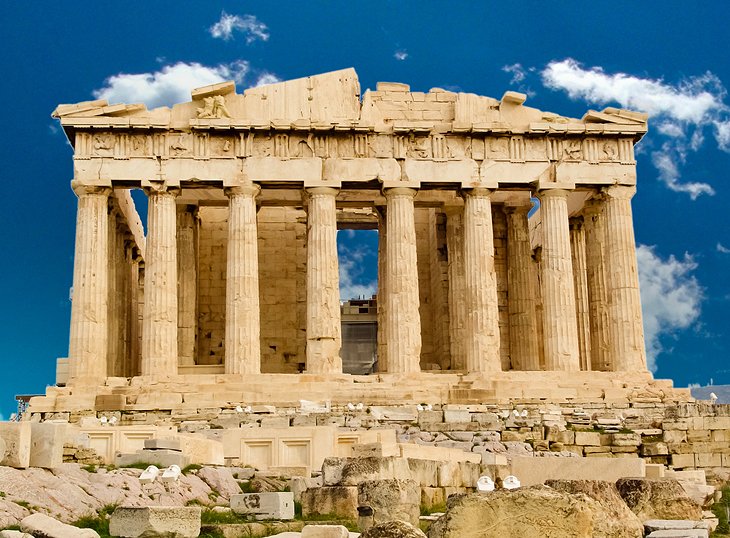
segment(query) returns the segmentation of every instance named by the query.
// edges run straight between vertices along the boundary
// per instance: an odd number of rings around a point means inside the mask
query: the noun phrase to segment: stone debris
[[[673,479],[621,478],[615,483],[621,497],[628,506],[641,520],[656,519],[681,519],[702,520],[702,508],[688,496],[678,481]]]
[[[109,530],[111,536],[126,538],[198,538],[201,528],[201,507],[171,507],[167,506],[133,507],[120,506],[116,508],[111,516]]]
[[[81,529],[77,527],[63,523],[49,516],[39,513],[35,513],[24,518],[20,523],[21,531],[31,534],[35,538],[99,538],[99,534],[95,531],[90,529]]]
[[[421,530],[407,522],[399,521],[391,521],[376,525],[364,531],[359,538],[426,538],[426,536]]]

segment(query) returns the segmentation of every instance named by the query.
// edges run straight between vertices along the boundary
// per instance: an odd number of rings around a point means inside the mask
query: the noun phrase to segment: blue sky
[[[589,108],[617,105],[650,111],[650,132],[638,149],[639,191],[633,202],[648,340],[658,377],[671,378],[680,386],[698,382],[730,383],[728,312],[730,304],[730,226],[725,216],[730,161],[729,64],[726,54],[730,5],[726,2],[498,2],[243,2],[128,1],[124,2],[7,2],[0,20],[3,118],[5,126],[0,177],[5,204],[0,214],[3,237],[1,338],[0,412],[7,415],[14,410],[13,394],[39,393],[54,380],[55,358],[67,353],[76,199],[69,187],[72,172],[71,151],[50,115],[56,104],[82,101],[97,95],[157,105],[188,97],[188,88],[224,78],[237,78],[239,90],[259,82],[294,78],[352,66],[357,70],[363,91],[381,81],[405,82],[421,92],[436,87],[500,97],[507,88],[527,92],[528,105],[578,118]],[[367,290],[373,279],[374,258],[358,241],[372,241],[372,236],[342,237],[340,249],[361,256],[347,274],[353,290]]]

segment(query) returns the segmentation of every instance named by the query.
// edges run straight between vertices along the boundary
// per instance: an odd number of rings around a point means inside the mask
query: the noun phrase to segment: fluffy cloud
[[[717,252],[724,254],[730,254],[730,248],[726,247],[719,242],[716,244],[716,248]]]
[[[502,71],[506,72],[512,75],[510,82],[510,84],[516,84],[524,81],[527,75],[527,70],[519,63],[508,65],[502,66]]]
[[[190,100],[190,90],[196,88],[232,79],[238,84],[243,84],[250,71],[250,66],[248,62],[241,60],[228,64],[220,64],[216,66],[207,66],[194,62],[190,63],[180,62],[162,67],[159,71],[133,74],[121,73],[107,78],[103,87],[94,91],[93,95],[99,99],[105,99],[112,103],[145,103],[149,109],[166,106]],[[263,72],[259,75],[256,85],[279,81],[272,73]]]
[[[652,153],[652,161],[659,172],[659,177],[672,191],[688,193],[693,200],[703,194],[712,195],[716,192],[707,182],[681,182],[681,167],[686,161],[688,153],[700,149],[705,141],[703,131],[711,127],[719,148],[730,152],[730,121],[727,116],[730,110],[724,101],[727,92],[718,77],[709,72],[700,76],[690,77],[673,85],[659,79],[643,78],[623,73],[608,74],[600,67],[585,68],[575,60],[569,58],[564,60],[550,62],[541,72],[543,84],[550,89],[564,91],[571,99],[581,99],[597,105],[616,103],[623,107],[647,112],[657,123],[656,132],[666,139],[659,150]]]
[[[407,51],[400,49],[401,50],[397,50],[394,54],[394,58],[399,61],[403,61],[407,59],[409,55]]]
[[[249,44],[257,40],[268,41],[270,36],[267,25],[260,21],[254,15],[245,15],[241,16],[228,14],[223,11],[219,20],[208,29],[212,37],[228,41],[234,38],[234,32],[239,32],[243,34],[247,43]]]
[[[357,247],[351,248],[341,244],[338,249],[339,261],[340,300],[343,301],[360,298],[370,298],[377,290],[377,281],[373,280],[362,282],[365,276],[362,263],[367,253],[365,249]],[[353,238],[355,234],[351,234],[346,232],[349,239]]]
[[[262,72],[258,77],[253,85],[257,87],[259,86],[277,83],[282,81],[279,77],[272,73],[266,72]]]
[[[637,258],[641,292],[648,363],[651,370],[655,370],[657,357],[663,350],[662,340],[694,324],[699,318],[704,291],[692,273],[697,267],[696,262],[687,253],[682,260],[671,256],[667,259],[662,259],[651,246],[637,245]]]

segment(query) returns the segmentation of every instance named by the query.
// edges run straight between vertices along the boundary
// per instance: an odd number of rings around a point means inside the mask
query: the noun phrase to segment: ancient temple
[[[73,406],[166,407],[295,400],[303,395],[378,400],[391,397],[396,386],[400,400],[481,402],[507,398],[621,398],[651,386],[671,394],[670,383],[656,381],[647,373],[631,207],[637,179],[633,145],[647,132],[647,115],[614,108],[587,112],[578,120],[524,106],[526,96],[509,90],[499,99],[432,88],[428,93],[411,91],[407,84],[381,83],[362,95],[355,71],[345,70],[248,89],[239,95],[232,81],[192,90],[190,102],[151,110],[140,104],[110,104],[101,100],[59,106],[54,112],[74,149],[73,189],[78,198],[69,359],[59,361],[59,385],[30,403],[35,410],[64,410],[75,395]],[[342,374],[337,230],[372,229],[378,232],[377,372],[369,377]],[[148,202],[146,236],[129,190],[144,189]]]

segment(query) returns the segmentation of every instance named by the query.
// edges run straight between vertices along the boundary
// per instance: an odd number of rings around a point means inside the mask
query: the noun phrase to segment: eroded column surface
[[[69,353],[69,376],[73,382],[89,379],[99,379],[107,376],[108,318],[108,254],[109,250],[108,229],[108,207],[110,188],[100,187],[90,187],[72,184],[78,198],[73,283]]]
[[[613,371],[646,371],[646,362],[641,305],[631,205],[631,199],[635,193],[635,187],[625,186],[613,186],[605,189],[605,209],[606,238],[605,261],[608,288],[609,346],[609,361]]]
[[[589,310],[591,346],[591,369],[598,371],[611,371],[609,360],[609,345],[608,292],[604,260],[605,238],[605,223],[603,213],[604,202],[599,197],[594,197],[586,202],[583,209],[586,252],[586,269]]]
[[[528,217],[530,204],[506,207],[508,242],[508,289],[510,352],[512,368],[516,370],[540,370],[540,365],[537,332],[536,297],[535,281],[532,264],[532,251],[530,243]]]
[[[342,363],[340,355],[341,341],[341,325],[337,245],[336,208],[335,199],[337,192],[335,188],[318,187],[308,189],[307,252],[307,340],[306,351],[307,361],[306,372],[311,373],[342,373]]]
[[[467,192],[465,196],[464,217],[464,262],[466,301],[465,363],[467,372],[488,372],[501,370],[499,318],[496,274],[494,262],[494,242],[490,193],[488,189],[477,188]]]
[[[448,299],[449,313],[451,370],[466,370],[466,353],[465,349],[467,316],[466,309],[466,288],[464,266],[464,245],[463,206],[446,207],[446,225],[448,264],[449,294]]]
[[[256,184],[226,189],[229,204],[226,285],[225,372],[233,374],[260,374],[260,327],[257,211],[255,198],[261,190]]]
[[[377,207],[378,221],[378,272],[377,276],[378,280],[377,303],[377,371],[382,372],[387,372],[387,356],[386,319],[387,314],[385,303],[386,275],[386,252],[387,248],[386,211],[384,207]]]
[[[543,334],[546,370],[574,371],[580,369],[575,298],[568,217],[567,200],[568,192],[561,189],[540,191],[543,242],[541,268],[543,296]]]
[[[387,221],[386,226],[388,233],[386,249],[386,278],[387,286],[385,290],[386,312],[386,331],[388,360],[387,371],[393,373],[405,373],[418,372],[420,368],[421,338],[421,328],[419,312],[419,297],[414,206],[415,189],[405,188],[392,188],[384,191],[387,202]]]
[[[178,357],[178,342],[177,338],[178,324],[176,214],[175,198],[179,191],[163,188],[147,189],[148,199],[148,215],[147,238],[145,253],[145,275],[144,286],[145,298],[143,315],[141,375],[177,375]]]
[[[570,218],[571,246],[574,280],[579,353],[581,370],[591,370],[590,321],[586,265],[586,254],[585,233],[582,217]]]
[[[197,297],[198,293],[196,233],[196,214],[197,208],[193,206],[181,205],[177,207],[177,249],[178,301],[178,347],[179,365],[194,365],[197,354],[196,338],[197,334]]]

